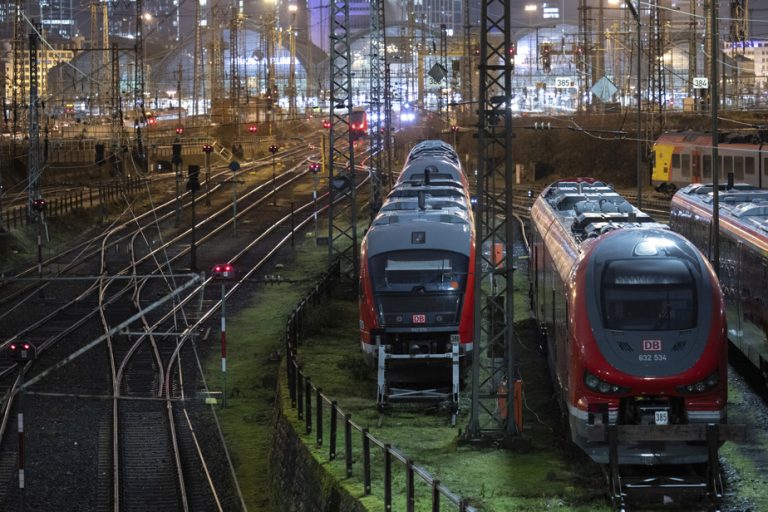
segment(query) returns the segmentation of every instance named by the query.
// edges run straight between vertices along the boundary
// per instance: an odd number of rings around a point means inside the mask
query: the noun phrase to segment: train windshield
[[[684,262],[678,259],[664,258],[655,258],[640,260],[617,260],[608,263],[604,269],[602,281],[601,304],[606,329],[633,331],[672,330],[682,330],[695,328],[697,320],[696,288],[693,276]]]
[[[460,254],[441,251],[421,250],[410,250],[391,252],[376,256],[371,259],[371,273],[374,289],[376,293],[398,292],[403,293],[420,293],[463,292],[465,286],[468,266],[468,258]]]

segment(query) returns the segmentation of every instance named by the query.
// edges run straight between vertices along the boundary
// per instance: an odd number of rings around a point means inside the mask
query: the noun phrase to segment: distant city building
[[[71,49],[48,49],[46,48],[39,51],[38,64],[38,74],[39,78],[38,91],[38,96],[43,99],[47,97],[48,91],[48,74],[49,70],[62,63],[69,62],[74,58],[74,51]],[[24,91],[29,92],[30,88],[30,68],[28,59],[24,59],[23,64],[23,73],[21,81]],[[4,72],[7,77],[13,76],[13,59],[8,59],[3,61],[4,67]],[[13,84],[9,79],[5,84],[5,97],[9,99],[13,97]],[[28,98],[22,98],[23,104],[28,102]]]

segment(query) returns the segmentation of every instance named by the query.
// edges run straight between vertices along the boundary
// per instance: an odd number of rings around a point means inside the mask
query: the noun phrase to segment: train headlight
[[[719,371],[715,371],[704,379],[684,386],[680,386],[677,388],[678,392],[685,394],[700,393],[706,392],[716,387],[719,383]]]
[[[621,394],[628,393],[630,389],[604,381],[587,371],[585,371],[584,380],[585,385],[590,389],[604,394]]]

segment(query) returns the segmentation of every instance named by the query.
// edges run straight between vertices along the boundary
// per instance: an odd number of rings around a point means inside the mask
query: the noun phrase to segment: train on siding
[[[474,323],[474,265],[475,241],[473,217],[466,179],[454,149],[443,141],[428,140],[415,145],[410,151],[400,175],[364,237],[361,246],[359,296],[361,350],[373,361],[378,359],[380,368],[387,366],[387,384],[381,383],[384,378],[380,373],[379,403],[393,400],[395,395],[388,390],[393,380],[430,391],[438,373],[452,382],[450,398],[456,401],[458,389],[455,367],[464,365],[472,350]],[[416,393],[412,390],[401,395],[411,400],[416,396],[427,399],[444,396],[440,393]]]
[[[367,113],[364,107],[354,107],[349,116],[349,127],[351,138],[353,141],[367,136],[368,130],[368,124]]]
[[[762,374],[768,382],[768,307],[766,303],[766,291],[768,287],[768,191],[756,189],[736,188],[731,186],[719,193],[719,276],[725,299],[729,339]],[[673,196],[670,206],[670,227],[690,240],[708,257],[712,258],[713,220],[713,206],[712,185],[697,184],[684,187]]]
[[[723,296],[712,268],[693,244],[639,210],[603,183],[586,178],[553,183],[539,195],[532,206],[530,270],[532,308],[539,323],[542,343],[573,442],[600,464],[609,462],[609,444],[605,439],[595,440],[588,435],[592,425],[639,425],[658,430],[657,425],[725,423],[727,390],[727,341]],[[707,461],[707,444],[698,441],[618,440],[617,452],[618,464],[687,464]]]
[[[712,181],[712,137],[709,133],[689,131],[665,133],[656,140],[653,147],[652,182],[658,191],[673,193],[686,185]],[[747,133],[719,133],[718,138],[718,152],[720,176],[733,174],[736,181],[749,184],[758,188],[768,188],[768,148],[764,142],[767,138],[765,133],[759,131]]]

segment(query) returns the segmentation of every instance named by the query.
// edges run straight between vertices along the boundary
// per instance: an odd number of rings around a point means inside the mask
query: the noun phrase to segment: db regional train
[[[571,440],[599,464],[610,461],[607,440],[589,438],[590,425],[634,425],[645,426],[721,423],[726,421],[727,377],[726,323],[722,293],[712,268],[693,244],[639,210],[603,183],[585,177],[551,184],[536,199],[531,210],[532,244],[530,258],[531,297],[553,381],[569,424]],[[618,464],[687,464],[707,461],[706,443],[674,441],[618,440]]]
[[[462,363],[471,352],[474,323],[474,224],[466,178],[454,149],[443,141],[427,140],[413,147],[396,182],[362,241],[360,262],[359,305],[360,314],[359,325],[362,349],[371,361],[381,357],[379,347],[384,347],[387,354],[411,358],[410,377],[420,381],[426,367],[450,367],[452,354],[457,349]]]
[[[710,133],[683,131],[662,134],[654,143],[653,152],[652,182],[658,191],[673,192],[689,184],[712,181],[712,137]],[[718,150],[720,176],[725,176],[732,173],[736,181],[749,184],[759,188],[768,188],[768,148],[764,142],[766,138],[765,132],[753,132],[739,133],[719,133],[718,138]]]
[[[719,194],[719,276],[725,299],[729,339],[763,375],[768,381],[768,307],[766,303],[766,291],[768,287],[768,191],[730,186]],[[686,186],[673,196],[670,206],[670,227],[688,238],[707,256],[711,258],[713,232],[712,227],[713,200],[711,184],[707,185],[698,184]]]

